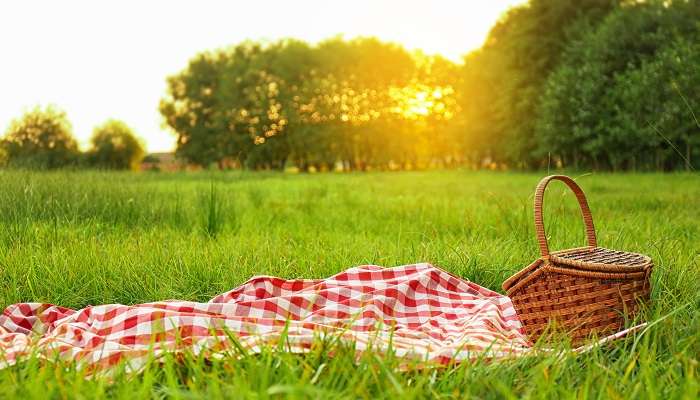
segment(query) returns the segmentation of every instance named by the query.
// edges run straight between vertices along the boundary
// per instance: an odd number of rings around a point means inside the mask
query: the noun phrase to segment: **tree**
[[[698,43],[700,39],[700,9],[697,2],[674,1],[630,4],[617,9],[600,24],[583,35],[565,50],[561,64],[548,79],[540,104],[538,119],[540,152],[554,154],[568,165],[576,167],[583,166],[607,169],[634,169],[644,166],[657,169],[677,168],[686,165],[684,158],[691,158],[696,141],[697,129],[693,114],[693,106],[698,104]]]
[[[605,95],[610,99],[606,103],[615,104],[614,112],[609,115],[610,120],[606,121],[609,141],[624,142],[624,147],[616,152],[618,157],[611,159],[617,162],[616,168],[622,166],[629,169],[639,168],[660,170],[691,169],[700,144],[700,125],[694,110],[700,110],[700,73],[689,73],[688,66],[700,65],[700,34],[693,38],[680,37],[669,41],[651,58],[642,62],[638,68],[629,68],[615,77],[613,85]]]
[[[207,166],[215,163],[222,167],[232,163],[254,169],[282,169],[290,160],[302,170],[329,168],[340,162],[352,169],[384,168],[391,162],[418,164],[417,158],[436,158],[434,142],[445,148],[445,121],[456,113],[448,108],[454,106],[452,78],[456,69],[448,60],[421,56],[429,67],[419,68],[416,57],[400,46],[370,38],[359,38],[348,41],[334,37],[315,46],[294,40],[284,40],[263,46],[247,42],[233,48],[197,55],[186,69],[168,80],[168,93],[161,103],[160,109],[167,123],[178,136],[178,154],[192,163]],[[428,122],[402,111],[410,107],[416,108],[415,102],[437,117]]]
[[[177,135],[177,155],[192,163],[204,166],[220,161],[224,158],[223,147],[221,143],[225,131],[224,127],[217,125],[217,113],[221,112],[215,94],[219,89],[222,69],[227,62],[224,52],[217,53],[202,53],[191,60],[187,68],[179,74],[169,77],[167,82],[168,86],[167,95],[160,101],[160,111],[164,118],[165,122]],[[253,46],[243,45],[236,49],[250,54],[255,51]]]
[[[3,150],[7,165],[17,167],[52,169],[75,165],[79,155],[78,145],[73,135],[71,125],[67,117],[66,113],[51,106],[44,108],[38,106],[26,113],[20,118],[12,121],[5,135],[0,144]]]
[[[144,146],[131,129],[123,122],[116,120],[108,120],[103,124],[95,128],[90,141],[91,147],[87,154],[87,158],[92,166],[105,169],[136,170],[143,158],[145,153]]]
[[[562,51],[573,38],[581,33],[576,28],[586,22],[593,25],[616,7],[617,0],[532,0],[526,4],[511,9],[491,30],[483,47],[475,54],[466,58],[464,68],[466,92],[462,97],[465,115],[477,118],[469,121],[467,134],[476,137],[472,142],[485,143],[480,146],[487,152],[484,156],[518,167],[533,167],[538,165],[538,158],[535,151],[537,145],[535,124],[537,108],[544,84],[552,70],[559,64]]]

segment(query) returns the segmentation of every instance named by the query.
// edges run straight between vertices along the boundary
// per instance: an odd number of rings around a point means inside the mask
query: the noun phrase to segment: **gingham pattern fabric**
[[[362,351],[371,346],[374,351],[386,351],[390,348],[399,357],[444,363],[482,356],[496,358],[522,354],[530,349],[509,298],[427,264],[418,264],[391,268],[368,265],[352,268],[324,280],[288,280],[265,276],[254,277],[244,284],[205,303],[182,301],[165,301],[128,306],[117,304],[91,306],[78,310],[40,303],[22,303],[7,307],[0,318],[0,367],[12,365],[28,354],[36,354],[47,359],[73,360],[93,370],[103,370],[124,361],[131,370],[138,370],[149,358],[157,357],[167,351],[190,351],[195,354],[220,355],[233,346],[232,335],[248,351],[255,352],[267,345],[275,345],[283,336],[285,351],[301,352],[308,350],[318,337],[330,334],[354,343],[357,350]]]

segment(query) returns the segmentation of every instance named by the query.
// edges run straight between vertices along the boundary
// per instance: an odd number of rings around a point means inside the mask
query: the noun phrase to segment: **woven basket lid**
[[[652,260],[648,256],[636,253],[609,249],[600,247],[582,247],[552,252],[549,256],[549,260],[554,263],[586,270],[605,272],[621,272],[626,273],[642,271],[652,265]]]

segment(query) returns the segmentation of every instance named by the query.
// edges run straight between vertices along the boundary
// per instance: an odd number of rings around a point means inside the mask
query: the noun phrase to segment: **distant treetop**
[[[79,152],[77,142],[73,135],[72,128],[65,112],[52,106],[43,108],[37,107],[27,112],[20,118],[12,121],[4,136],[0,142],[5,164],[12,167],[50,169],[58,168],[75,165],[78,160]]]
[[[124,122],[116,120],[109,120],[101,125],[96,127],[90,140],[91,146],[87,153],[87,158],[90,165],[94,167],[106,169],[137,170],[145,154],[144,144]]]

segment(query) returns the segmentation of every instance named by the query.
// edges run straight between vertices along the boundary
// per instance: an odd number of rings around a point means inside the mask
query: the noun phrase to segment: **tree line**
[[[700,111],[700,3],[696,0],[534,0],[509,10],[492,28],[482,48],[465,55],[461,64],[436,56],[430,56],[370,37],[345,40],[339,36],[314,45],[291,39],[269,43],[245,42],[234,46],[195,55],[185,69],[167,79],[167,91],[159,105],[164,122],[177,137],[176,155],[189,164],[205,167],[262,169],[343,170],[447,168],[455,167],[535,169],[549,167],[606,170],[666,170],[693,169],[700,164],[700,123],[695,113]]]
[[[458,66],[441,57],[409,54],[403,47],[371,38],[347,40],[334,38],[313,46],[297,40],[285,40],[265,46],[252,42],[243,43],[232,48],[198,55],[190,63],[188,68],[168,80],[168,94],[161,102],[160,109],[168,126],[178,134],[177,154],[190,162],[201,165],[216,164],[223,168],[239,166],[256,169],[282,169],[290,165],[305,170],[309,168],[332,168],[339,164],[350,170],[364,170],[368,168],[404,168],[428,160],[444,163],[459,161],[460,151],[453,146],[456,137],[449,124],[457,113],[457,101],[453,81],[458,75]]]
[[[52,169],[70,167],[87,167],[91,168],[133,170],[137,169],[145,153],[144,144],[125,123],[117,120],[109,120],[94,128],[89,148],[86,152],[81,152],[66,113],[52,106],[43,108],[37,107],[27,112],[19,119],[12,121],[4,136],[0,141],[0,166],[7,166],[15,168],[44,169]]]
[[[492,28],[482,48],[467,55],[460,66],[442,58],[409,53],[401,47],[369,38],[345,41],[336,37],[314,46],[290,39],[265,46],[250,41],[231,48],[196,55],[184,71],[168,79],[168,92],[159,106],[166,122],[178,136],[177,154],[195,164],[260,168],[331,168],[339,165],[348,170],[465,166],[480,167],[540,168],[548,166],[617,170],[626,169],[667,170],[692,168],[700,151],[700,125],[695,114],[700,100],[700,3],[695,1],[534,0],[512,9]]]

